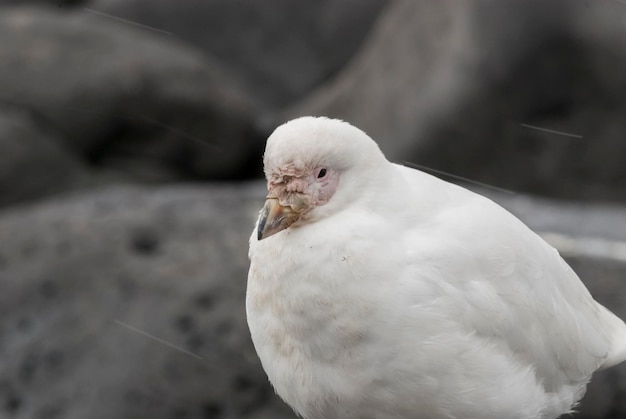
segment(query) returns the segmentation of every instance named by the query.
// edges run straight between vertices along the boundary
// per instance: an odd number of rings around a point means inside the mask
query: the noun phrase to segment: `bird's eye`
[[[319,168],[317,171],[317,178],[320,179],[325,177],[327,173],[327,169],[325,168]]]

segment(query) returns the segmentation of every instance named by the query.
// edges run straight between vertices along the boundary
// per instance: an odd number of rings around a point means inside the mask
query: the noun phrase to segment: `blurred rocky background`
[[[265,193],[260,161],[266,136],[281,122],[304,113],[340,117],[360,127],[377,140],[389,158],[479,190],[515,213],[560,250],[598,299],[626,319],[626,2],[619,0],[316,0],[65,0],[0,0],[0,418],[39,419],[98,419],[295,418],[294,414],[274,395],[257,360],[247,332],[244,309],[248,238]],[[596,374],[575,419],[626,418],[626,365]]]

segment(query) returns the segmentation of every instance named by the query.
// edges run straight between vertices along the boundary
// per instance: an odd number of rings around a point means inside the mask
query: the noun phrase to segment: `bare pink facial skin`
[[[288,228],[299,221],[306,219],[311,210],[328,202],[336,191],[339,183],[339,172],[325,166],[311,167],[304,166],[298,169],[295,164],[289,163],[272,171],[268,177],[268,196],[260,215],[257,227],[257,240],[262,240]]]
[[[281,206],[290,207],[295,211],[303,215],[315,207],[326,204],[334,194],[339,184],[340,174],[336,171],[326,166],[296,168],[296,165],[289,163],[272,172],[269,177],[268,184],[268,198],[277,198]]]

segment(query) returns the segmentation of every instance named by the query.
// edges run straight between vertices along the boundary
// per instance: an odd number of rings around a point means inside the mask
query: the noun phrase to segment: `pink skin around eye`
[[[269,195],[279,197],[280,203],[288,206],[292,205],[292,201],[296,196],[300,200],[307,202],[310,207],[320,206],[326,204],[334,194],[339,183],[339,172],[323,166],[315,168],[311,171],[298,171],[287,165],[268,181]]]
[[[339,183],[339,173],[325,167],[320,167],[314,170],[314,174],[315,180],[318,186],[318,190],[316,195],[315,205],[322,205],[328,202],[328,201],[335,192]]]
[[[315,175],[314,173],[315,178],[321,180],[327,177],[328,173],[328,169],[324,167],[317,167],[319,168],[315,169]]]

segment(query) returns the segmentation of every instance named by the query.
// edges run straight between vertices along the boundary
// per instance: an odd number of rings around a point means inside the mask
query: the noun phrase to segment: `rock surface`
[[[33,5],[42,6],[50,8],[57,8],[72,7],[77,6],[86,1],[87,0],[2,0],[0,3],[0,7],[4,6],[27,5]]]
[[[618,2],[516,0],[512,1],[474,0],[460,3],[454,0],[432,1],[396,0],[383,14],[362,50],[338,76],[284,115],[283,119],[305,114],[324,115],[343,118],[355,124],[380,141],[388,156],[399,161],[409,161],[510,189],[565,198],[626,200],[626,167],[621,163],[625,155],[626,105],[622,99],[626,93],[626,35],[623,30],[624,5]]]
[[[247,266],[247,240],[264,197],[264,185],[260,182],[235,186],[177,187],[113,187],[34,205],[16,206],[0,211],[0,237],[11,237],[0,242],[0,381],[0,418],[120,419],[223,418],[295,418],[294,414],[273,394],[252,347],[245,322],[244,301]],[[611,228],[612,216],[626,220],[626,208],[581,207],[534,200],[523,196],[496,196],[497,200],[522,216],[527,223],[549,232],[577,232],[586,219],[597,220],[598,228],[585,230],[585,237],[601,236]],[[565,254],[598,299],[624,318],[626,314],[626,261]],[[621,401],[626,395],[626,367],[622,366],[597,374],[577,418],[596,419],[616,418],[626,416],[626,408]],[[626,230],[609,237],[614,241],[626,241]],[[550,219],[562,223],[555,227]]]
[[[291,411],[275,398],[251,346],[245,320],[244,300],[247,265],[247,241],[259,202],[244,190],[213,187],[177,190],[165,188],[116,188],[36,206],[15,207],[0,214],[0,237],[12,237],[0,245],[0,418],[124,419],[221,418],[270,418],[293,417]]]
[[[250,156],[261,148],[261,143],[254,134],[253,122],[255,114],[252,102],[237,89],[218,63],[166,35],[157,36],[149,31],[81,10],[70,13],[25,7],[4,9],[0,15],[0,38],[11,41],[0,44],[0,102],[20,106],[32,112],[52,126],[72,150],[94,166],[122,172],[132,179],[159,181],[195,178],[230,179],[250,176],[256,166],[250,164]]]
[[[384,0],[319,0],[314,2],[303,0],[206,0],[199,2],[195,0],[92,0],[87,5],[95,10],[171,32],[176,37],[220,60],[234,77],[265,106],[279,107],[303,96],[319,83],[339,70],[354,53],[365,37],[380,11],[388,2]]]
[[[272,392],[249,340],[244,310],[248,236],[265,195],[263,182],[197,186],[118,186],[122,183],[215,179],[240,179],[259,175],[264,135],[276,127],[275,111],[340,70],[367,37],[364,47],[343,71],[310,98],[282,114],[286,118],[303,113],[344,117],[370,133],[393,160],[406,160],[506,188],[572,198],[626,199],[625,101],[626,39],[623,30],[624,5],[616,2],[518,0],[422,1],[406,0],[272,1],[236,0],[58,0],[7,0],[0,2],[0,226],[0,419],[117,419],[296,418]],[[600,302],[626,319],[626,207],[557,201],[480,189],[536,229],[563,254]],[[626,417],[626,365],[596,373],[577,419],[614,419]],[[569,137],[539,130],[543,127],[580,136]]]
[[[41,121],[22,109],[0,105],[0,207],[25,200],[43,197],[73,189],[87,183],[88,172],[77,156],[73,155],[56,133]]]

